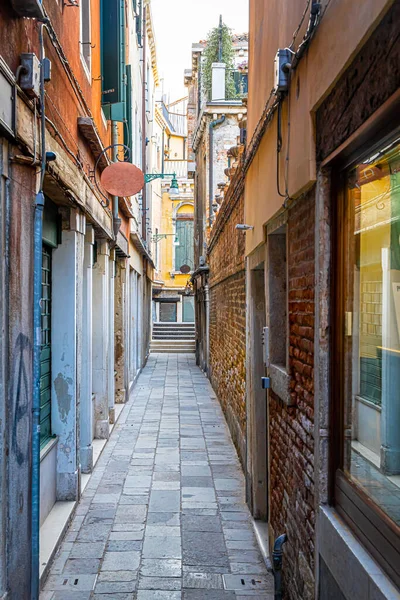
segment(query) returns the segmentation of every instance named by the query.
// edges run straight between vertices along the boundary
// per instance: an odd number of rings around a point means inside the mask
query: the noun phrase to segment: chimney
[[[219,62],[212,64],[212,94],[211,101],[218,101],[225,100],[225,82],[226,64]]]

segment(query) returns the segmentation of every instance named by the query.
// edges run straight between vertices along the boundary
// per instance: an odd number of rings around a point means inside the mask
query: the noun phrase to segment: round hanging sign
[[[144,186],[144,175],[141,169],[128,162],[115,162],[104,169],[100,178],[102,187],[111,195],[121,197],[132,196],[138,193]]]
[[[188,265],[182,265],[180,268],[180,272],[184,274],[186,274],[190,273],[191,269],[192,268]]]

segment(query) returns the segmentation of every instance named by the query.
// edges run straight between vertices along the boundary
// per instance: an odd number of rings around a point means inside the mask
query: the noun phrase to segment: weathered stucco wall
[[[314,116],[316,110],[363,44],[371,34],[376,24],[393,3],[393,0],[366,0],[362,5],[345,2],[331,2],[307,51],[294,74],[289,98],[284,101],[282,125],[283,143],[280,162],[281,174],[281,190],[285,188],[283,175],[284,171],[288,136],[287,125],[288,102],[290,105],[290,146],[288,172],[288,187],[290,196],[296,197],[311,187],[316,179],[316,170]],[[300,20],[303,6],[290,0],[273,0],[267,3],[250,0],[250,32],[248,131],[249,141],[273,87],[273,64],[277,49],[287,47]],[[245,221],[256,228],[246,236],[246,256],[263,242],[263,227],[282,205],[283,199],[277,194],[276,175],[277,156],[276,149],[276,114],[264,136],[255,159],[246,176]],[[307,22],[300,31],[294,47],[296,48],[304,33]],[[328,3],[324,0],[322,8]]]
[[[8,339],[9,347],[8,366],[7,425],[4,440],[7,459],[7,476],[8,487],[6,504],[1,506],[7,525],[7,581],[11,600],[19,600],[30,596],[31,492],[31,460],[32,382],[32,237],[26,235],[26,231],[32,231],[33,223],[34,169],[13,164],[9,170],[10,200],[10,235],[8,241],[8,251],[12,266],[8,272]]]

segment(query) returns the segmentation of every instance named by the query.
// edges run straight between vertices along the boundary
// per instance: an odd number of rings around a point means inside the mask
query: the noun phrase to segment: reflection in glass
[[[348,174],[346,208],[348,231],[346,254],[346,287],[344,330],[345,338],[345,387],[347,404],[345,408],[345,470],[381,508],[392,519],[400,525],[400,145],[399,141],[366,160]]]

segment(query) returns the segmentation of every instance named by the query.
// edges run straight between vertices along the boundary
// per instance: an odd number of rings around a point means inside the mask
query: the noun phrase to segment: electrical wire
[[[319,21],[321,21],[325,14],[331,2],[331,0],[328,0],[324,8],[323,9],[323,10],[319,17]]]
[[[50,40],[55,49],[60,61],[63,66],[68,78],[69,79],[76,96],[87,116],[93,117],[89,107],[86,101],[82,90],[77,79],[74,74],[60,41],[48,15],[44,7],[43,8],[46,19],[46,29]]]
[[[301,18],[300,22],[298,26],[293,34],[292,41],[288,49],[292,49],[299,32],[303,24],[309,8],[311,1],[312,0],[307,0],[306,5]]]
[[[79,146],[73,134],[68,127],[63,116],[61,114],[51,98],[47,92],[46,93],[46,99],[51,103],[52,107],[57,115],[60,118],[62,125],[65,129],[69,135],[70,138],[76,147],[76,148],[79,153]]]
[[[282,101],[280,101],[278,106],[277,127],[277,137],[276,160],[276,178],[277,192],[280,197],[286,198],[286,195],[281,193],[280,188],[280,154],[282,147],[282,137],[281,133],[282,121]]]
[[[271,91],[260,118],[256,125],[245,155],[243,166],[244,175],[248,171],[254,158],[266,129],[277,107],[277,101],[272,105],[270,105],[271,101],[275,94],[275,90],[273,87]]]
[[[25,184],[9,175],[6,178],[14,182],[18,185],[26,189],[32,193],[32,199],[34,199],[36,195],[36,193],[35,189],[32,189],[32,187],[28,186]]]
[[[252,163],[257,152],[264,134],[276,110],[279,109],[279,119],[281,119],[281,111],[280,107],[283,99],[281,95],[276,95],[275,89],[273,88],[267,101],[261,116],[255,128],[251,139],[246,150],[243,163],[243,176],[245,176]],[[326,5],[321,15],[321,4],[315,0],[312,0],[309,23],[305,34],[302,41],[294,55],[291,72],[296,68],[304,53],[310,41],[322,19],[331,1],[329,0]],[[277,185],[278,193],[281,197],[285,197],[286,201],[289,199],[288,188],[289,160],[290,130],[290,99],[289,97],[288,120],[288,132],[287,147],[285,163],[285,194],[280,193],[279,178],[279,156],[282,146],[282,138],[278,127],[277,150]],[[293,53],[291,49],[302,26],[310,5],[311,0],[307,0],[307,2],[299,24],[293,35],[293,38],[289,50]],[[236,188],[240,194],[244,181],[239,177],[234,193],[236,193]],[[275,100],[271,105],[271,101],[274,95],[276,96]],[[290,86],[290,77],[289,79],[289,88]]]
[[[55,134],[55,136],[59,138],[63,146],[66,151],[74,160],[75,161],[77,166],[83,170],[83,165],[77,156],[71,150],[61,134],[59,132],[56,125],[47,117],[46,118],[46,122],[50,124],[54,130]]]
[[[290,87],[291,81],[291,76],[289,72],[289,82],[287,100],[288,100],[287,135],[287,144],[285,162],[285,193],[286,199],[285,197],[284,207],[286,208],[287,201],[290,199],[288,185],[289,187],[289,166],[290,144],[291,116],[290,92],[291,86]]]

